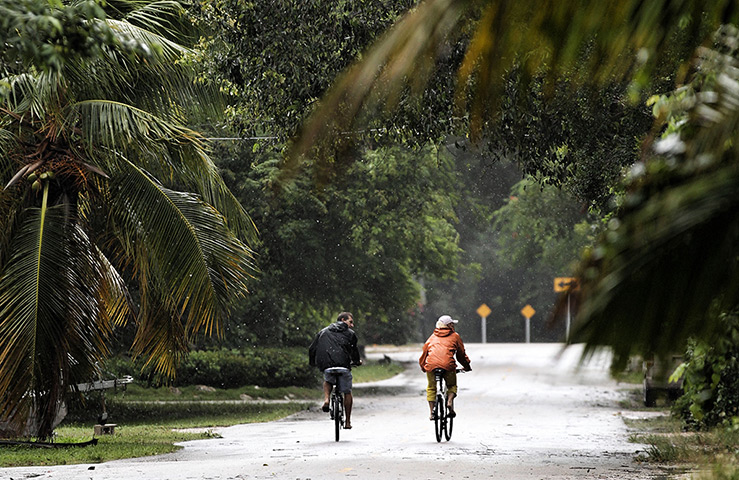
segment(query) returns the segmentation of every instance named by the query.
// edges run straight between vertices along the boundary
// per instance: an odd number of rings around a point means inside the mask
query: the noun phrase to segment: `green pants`
[[[457,394],[457,376],[456,371],[453,370],[444,372],[444,380],[447,386],[447,392],[450,393]],[[427,394],[427,400],[431,402],[435,401],[436,397],[436,388],[435,375],[433,371],[427,372],[428,385],[426,390]]]

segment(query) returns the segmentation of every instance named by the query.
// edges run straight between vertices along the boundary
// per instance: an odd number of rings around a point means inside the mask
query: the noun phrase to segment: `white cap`
[[[446,326],[453,323],[458,323],[458,320],[452,319],[452,317],[448,315],[443,315],[438,318],[437,325],[442,325]]]

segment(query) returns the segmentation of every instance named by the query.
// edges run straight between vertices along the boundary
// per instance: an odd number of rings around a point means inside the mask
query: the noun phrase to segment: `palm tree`
[[[583,284],[582,291],[585,301],[581,309],[576,340],[586,341],[592,349],[599,345],[610,345],[616,355],[614,367],[624,367],[631,353],[666,355],[682,350],[689,338],[707,340],[726,335],[721,319],[723,313],[733,311],[739,303],[739,147],[736,128],[739,123],[739,29],[725,24],[715,34],[713,47],[698,49],[694,75],[690,81],[673,92],[653,98],[656,114],[666,127],[651,153],[632,169],[622,207],[594,248],[586,253],[577,273]]]
[[[505,74],[515,67],[522,72],[523,84],[542,74],[549,85],[564,72],[574,85],[629,79],[636,100],[657,74],[685,81],[695,68],[689,59],[713,44],[713,34],[720,25],[738,22],[739,4],[731,0],[661,0],[587,1],[425,0],[405,16],[351,68],[341,76],[306,123],[293,148],[287,171],[293,171],[301,159],[319,150],[324,139],[336,138],[336,133],[354,129],[358,120],[392,106],[408,90],[420,93],[447,41],[460,34],[469,36],[465,58],[457,73],[459,117],[468,119],[469,137],[480,138],[494,123]],[[680,153],[662,149],[672,160],[657,159],[647,143],[637,166],[647,173],[631,183],[623,208],[611,222],[611,228],[580,266],[582,306],[573,340],[587,342],[587,352],[602,345],[612,346],[621,365],[630,353],[666,353],[680,349],[689,336],[707,337],[715,332],[719,311],[736,305],[739,280],[738,258],[737,143],[736,56],[732,51],[730,65],[716,73],[721,82],[694,98],[680,142]],[[725,33],[719,56],[724,56],[736,35]],[[313,162],[330,164],[331,156],[313,157]]]
[[[195,83],[186,60],[190,52],[178,36],[185,11],[176,1],[118,0],[108,3],[106,20],[90,20],[112,35],[111,43],[102,46],[98,55],[69,55],[55,68],[31,63],[20,68],[4,58],[6,89],[0,108],[0,172],[4,187],[0,196],[0,411],[7,434],[29,434],[42,439],[50,436],[64,395],[77,383],[91,381],[108,353],[107,340],[114,326],[136,321],[133,353],[146,357],[149,368],[169,378],[193,335],[219,333],[219,324],[234,298],[245,293],[253,255],[247,243],[254,239],[255,229],[249,218],[225,186],[208,154],[206,142],[198,133],[183,126],[190,110],[215,105],[213,91]],[[128,285],[136,286],[138,301],[133,302]]]

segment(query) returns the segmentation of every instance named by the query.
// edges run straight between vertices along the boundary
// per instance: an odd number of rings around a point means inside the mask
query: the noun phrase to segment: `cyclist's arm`
[[[318,333],[309,347],[309,365],[312,366],[316,366],[316,353],[318,340],[320,336],[320,332],[319,335]]]
[[[361,365],[362,363],[361,357],[359,351],[357,344],[358,342],[356,335],[353,335],[351,342],[351,364],[356,365]]]
[[[465,371],[471,371],[470,360],[466,353],[462,339],[458,335],[458,342],[456,354],[457,359],[463,367]]]
[[[419,359],[419,364],[420,366],[422,371],[425,372],[425,364],[428,354],[429,345],[427,341],[423,346],[421,357]]]

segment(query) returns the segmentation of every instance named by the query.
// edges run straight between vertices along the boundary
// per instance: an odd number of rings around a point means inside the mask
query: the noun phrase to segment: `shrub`
[[[688,426],[698,429],[704,429],[719,425],[730,426],[739,415],[739,312],[736,311],[722,315],[721,322],[726,331],[712,343],[692,343],[686,352],[684,390],[684,394],[675,404],[676,413],[683,418]]]
[[[244,351],[229,349],[194,351],[189,354],[177,370],[175,381],[176,385],[206,385],[218,388],[237,388],[250,385],[257,385],[265,387],[300,386],[315,386],[318,382],[318,373],[316,369],[309,366],[307,350],[303,348],[256,348]],[[111,376],[131,375],[140,383],[149,383],[149,376],[144,372],[142,373],[140,365],[135,365],[130,359],[116,358],[105,364]]]

